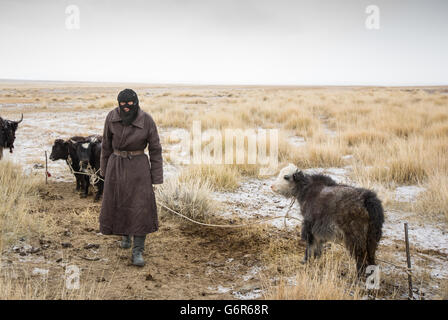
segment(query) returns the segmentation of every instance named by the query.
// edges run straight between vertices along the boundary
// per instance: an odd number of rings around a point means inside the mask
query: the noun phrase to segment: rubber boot
[[[127,235],[123,236],[122,237],[122,241],[121,239],[120,247],[124,249],[129,249],[131,247],[131,243],[132,241],[131,236]]]
[[[144,245],[146,237],[147,236],[134,236],[134,244],[132,252],[132,264],[137,266],[142,267],[146,264],[143,258]]]

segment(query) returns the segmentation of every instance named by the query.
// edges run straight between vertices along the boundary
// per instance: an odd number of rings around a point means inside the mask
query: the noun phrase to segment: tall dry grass
[[[288,300],[354,300],[362,298],[362,288],[357,278],[354,266],[346,263],[348,257],[344,254],[335,254],[333,250],[328,251],[330,252],[326,252],[318,259],[314,259],[304,266],[299,266],[296,275],[290,278],[282,278],[277,285],[267,285],[265,298],[269,299]]]
[[[202,130],[212,128],[222,131],[227,128],[251,129],[264,128],[275,128],[279,130],[279,163],[295,163],[299,168],[332,167],[352,166],[351,178],[359,184],[380,185],[389,191],[400,185],[418,185],[427,188],[426,200],[429,194],[433,194],[430,211],[445,217],[446,205],[443,196],[438,196],[434,184],[437,176],[448,176],[448,100],[444,94],[429,93],[422,89],[402,90],[398,88],[370,88],[348,89],[328,88],[298,89],[291,90],[269,90],[257,89],[241,91],[234,89],[230,101],[226,93],[213,95],[211,91],[199,90],[190,92],[191,98],[200,98],[209,102],[203,105],[183,104],[174,96],[153,97],[148,108],[163,126],[180,127],[190,129],[193,120],[201,120]],[[257,176],[260,167],[256,165],[234,165],[241,176]],[[303,137],[306,143],[299,147],[291,145],[287,140],[290,135]],[[421,204],[413,207],[421,211],[429,206]],[[438,181],[438,186],[443,188],[443,181]]]
[[[156,195],[158,202],[179,213],[197,221],[206,222],[211,222],[215,211],[217,207],[217,203],[213,200],[212,193],[213,189],[208,181],[202,181],[194,176],[185,176],[181,181],[177,177],[173,177],[164,182],[164,184],[159,188],[157,188]],[[162,207],[161,211],[168,216],[173,217],[174,214]]]
[[[211,129],[224,130],[228,128],[246,129],[269,128],[279,129],[279,163],[292,162],[303,168],[356,166],[352,176],[355,182],[370,180],[372,185],[378,183],[390,189],[394,186],[418,184],[431,189],[435,175],[448,175],[448,99],[446,94],[419,88],[404,89],[400,88],[225,88],[202,87],[161,89],[142,86],[137,86],[142,108],[151,114],[160,127],[191,129],[193,120],[201,120],[202,130]],[[0,101],[32,101],[36,98],[40,99],[39,104],[48,104],[54,99],[60,103],[70,102],[75,103],[74,108],[82,102],[82,108],[110,108],[115,105],[115,98],[119,87],[73,87],[73,95],[67,91],[53,92],[47,87],[25,88],[14,88],[0,96]],[[241,176],[257,176],[260,167],[256,165],[234,165]],[[302,147],[294,147],[286,141],[290,135],[303,137],[307,144]],[[445,212],[443,200],[436,197],[433,211]],[[52,104],[45,112],[57,110]],[[32,111],[27,105],[23,110]],[[345,156],[353,156],[349,161]]]
[[[232,166],[224,165],[192,165],[181,172],[179,179],[180,182],[196,181],[200,181],[209,185],[215,190],[222,191],[232,191],[239,187],[240,172]]]
[[[38,191],[42,180],[35,176],[28,176],[23,174],[20,166],[8,161],[2,160],[0,164],[0,249],[21,237],[27,237],[44,232],[46,227],[46,222],[45,217],[34,212],[33,209],[36,205],[36,202],[40,201],[38,197]]]
[[[443,217],[448,221],[448,176],[441,172],[442,173],[437,174],[437,172],[435,174],[430,176],[427,183],[425,185],[426,189],[418,198],[414,206],[414,210],[416,211],[424,217],[438,218]]]

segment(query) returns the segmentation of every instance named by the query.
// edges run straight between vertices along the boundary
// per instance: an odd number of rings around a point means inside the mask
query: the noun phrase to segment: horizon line
[[[437,83],[431,84],[389,84],[391,85],[383,84],[357,84],[353,83],[343,84],[284,84],[280,83],[264,84],[261,83],[257,84],[243,83],[239,84],[223,83],[215,83],[179,82],[157,83],[158,82],[124,81],[125,82],[116,81],[80,80],[72,80],[38,79],[8,78],[0,78],[0,83],[16,82],[37,83],[57,83],[64,84],[62,83],[73,84],[97,84],[110,85],[127,84],[149,86],[160,86],[164,87],[177,86],[182,87],[186,86],[201,87],[211,86],[222,87],[399,87],[448,87],[448,83],[446,84]]]

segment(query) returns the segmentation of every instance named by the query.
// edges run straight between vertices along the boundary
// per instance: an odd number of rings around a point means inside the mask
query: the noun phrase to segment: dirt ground
[[[147,263],[145,267],[141,268],[130,265],[131,249],[126,250],[119,248],[119,236],[106,236],[99,234],[97,221],[100,208],[100,202],[95,203],[92,196],[82,200],[75,191],[73,183],[56,182],[50,183],[41,190],[40,196],[43,200],[36,209],[52,216],[55,226],[50,233],[41,238],[27,239],[27,243],[31,248],[19,243],[3,256],[3,261],[9,270],[15,270],[21,278],[25,273],[34,279],[47,277],[46,298],[59,298],[66,266],[75,265],[81,269],[80,284],[84,297],[107,299],[221,299],[254,298],[250,293],[260,291],[262,284],[261,275],[255,273],[251,277],[251,272],[261,266],[260,255],[270,236],[283,233],[273,228],[263,236],[246,230],[211,229],[187,224],[180,224],[177,220],[161,215],[159,231],[150,235],[146,241],[145,259]],[[43,276],[40,270],[48,270],[48,274]]]

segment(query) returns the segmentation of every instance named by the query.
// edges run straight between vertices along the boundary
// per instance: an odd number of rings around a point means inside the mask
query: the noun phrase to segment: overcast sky
[[[0,79],[66,80],[206,84],[277,84],[302,85],[448,85],[448,0],[339,0],[156,0],[69,0],[0,0]],[[369,14],[365,11],[368,5],[376,5],[380,11],[380,29],[366,29],[365,22]],[[79,29],[68,30],[66,9],[70,4],[79,7]],[[69,19],[72,27],[75,20]]]

